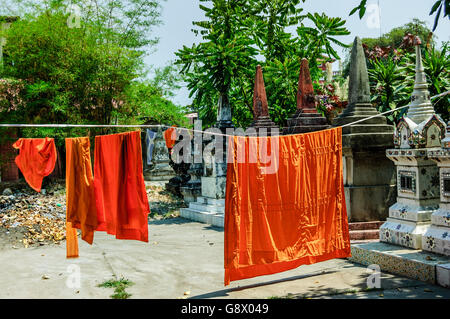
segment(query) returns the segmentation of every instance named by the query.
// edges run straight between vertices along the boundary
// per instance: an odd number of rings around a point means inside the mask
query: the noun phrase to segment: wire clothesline
[[[174,126],[165,125],[161,124],[147,125],[137,125],[117,124],[113,125],[91,124],[0,124],[0,127],[19,127],[52,128],[171,128]],[[410,105],[399,107],[391,110],[349,123],[336,127],[345,127],[349,126],[366,121],[370,119],[382,116],[405,108]],[[232,137],[237,136],[235,135],[221,133],[199,130],[184,128],[176,127],[177,130],[186,130],[191,132],[221,136]],[[434,96],[430,98],[430,100],[450,94],[450,91],[447,91],[440,94]]]

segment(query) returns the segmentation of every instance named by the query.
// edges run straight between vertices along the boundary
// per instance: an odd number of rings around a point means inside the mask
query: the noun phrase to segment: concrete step
[[[350,234],[350,240],[354,241],[355,240],[362,240],[375,239],[379,239],[379,230],[377,229],[372,229],[368,230],[354,230],[349,232]]]
[[[191,202],[188,207],[198,211],[202,211],[219,213],[225,214],[224,213],[225,210],[223,206],[212,205],[197,203],[199,202]]]
[[[403,276],[409,278],[422,281],[433,284],[438,284],[445,287],[448,281],[445,272],[445,265],[450,263],[450,257],[419,250],[412,249],[377,241],[369,243],[351,245],[351,256],[348,260],[367,266],[375,264],[379,266],[382,272],[387,272]],[[444,272],[441,271],[444,267]]]
[[[199,222],[222,228],[224,227],[224,214],[220,214],[213,212],[209,212],[201,211],[190,208],[181,208],[180,211],[180,217],[182,217],[190,220]]]
[[[350,231],[359,230],[366,230],[379,229],[384,222],[385,221],[372,221],[368,222],[359,222],[349,223],[349,229]]]
[[[217,199],[205,197],[200,196],[198,197],[197,198],[197,202],[201,204],[213,205],[220,206],[225,206],[225,199]]]

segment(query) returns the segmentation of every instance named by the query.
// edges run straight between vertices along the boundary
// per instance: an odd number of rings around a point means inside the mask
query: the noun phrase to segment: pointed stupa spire
[[[414,88],[406,117],[418,124],[422,122],[435,113],[433,106],[431,103],[429,90],[423,65],[420,46],[421,42],[419,37],[416,37],[415,42],[416,58],[415,79]]]
[[[357,103],[370,103],[370,91],[368,73],[367,68],[366,61],[363,48],[361,39],[357,36],[354,41],[351,53],[351,61],[350,59],[351,67],[349,77],[349,107]]]
[[[287,121],[288,126],[284,128],[284,134],[293,134],[304,133],[323,130],[329,128],[326,118],[317,112],[316,107],[314,91],[309,69],[309,64],[307,59],[303,58],[301,61],[297,95],[297,110]]]
[[[253,101],[253,123],[249,126],[256,128],[257,132],[257,135],[261,134],[261,129],[265,129],[264,134],[272,135],[271,129],[278,129],[278,127],[271,121],[268,110],[268,104],[264,82],[263,76],[262,69],[259,64],[256,69],[254,88]]]
[[[309,69],[309,63],[307,59],[303,58],[301,61],[299,79],[298,83],[297,100],[297,109],[301,110],[305,113],[317,113],[315,102],[314,91]]]
[[[268,105],[266,93],[263,76],[262,69],[260,65],[258,65],[256,71],[254,89],[253,102],[254,118],[258,118],[262,116],[268,116]]]

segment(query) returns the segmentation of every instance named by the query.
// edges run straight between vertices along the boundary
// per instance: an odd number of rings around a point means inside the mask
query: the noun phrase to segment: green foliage
[[[201,0],[202,3],[209,2],[210,6],[200,5],[208,21],[192,23],[199,28],[192,30],[198,35],[202,35],[202,42],[189,48],[184,47],[176,53],[178,58],[176,63],[182,66],[182,72],[193,100],[192,108],[198,111],[205,127],[212,124],[216,121],[217,103],[220,94],[228,96],[232,109],[234,126],[246,127],[253,121],[253,89],[256,66],[260,64],[263,68],[270,115],[273,121],[280,126],[284,126],[289,115],[295,111],[298,75],[301,58],[309,59],[312,79],[317,80],[323,76],[319,64],[338,57],[331,44],[346,46],[336,38],[350,33],[344,27],[345,21],[338,18],[330,18],[323,14],[310,14],[302,15],[302,9],[298,7],[302,0]],[[296,35],[287,32],[287,28],[298,25]],[[303,23],[305,19],[310,21],[317,27],[313,28],[306,27]]]
[[[436,30],[442,9],[444,9],[443,15],[443,19],[444,18],[448,16],[450,20],[450,0],[437,0],[433,5],[429,14],[430,15],[436,14],[433,28],[433,32]],[[361,0],[360,4],[351,10],[349,14],[350,16],[353,15],[357,10],[359,13],[359,18],[362,19],[366,12],[367,0]]]
[[[444,19],[447,15],[448,16],[450,20],[450,1],[448,0],[437,0],[432,7],[430,12],[429,15],[436,13],[435,19],[433,27],[433,32],[437,28],[439,19],[442,9],[444,9],[443,15]]]
[[[119,122],[124,124],[128,122],[132,119],[132,123],[145,124],[143,123],[174,125],[181,126],[186,126],[188,122],[187,118],[184,116],[183,111],[187,112],[187,110],[175,105],[169,100],[163,97],[162,92],[163,88],[159,88],[154,85],[154,83],[137,81],[129,85],[124,92],[126,100],[125,106],[126,105],[129,113],[120,112],[114,113],[117,117]]]
[[[370,79],[372,86],[372,102],[376,104],[379,112],[385,112],[407,104],[409,100],[409,88],[404,81],[406,81],[405,72],[402,72],[402,67],[392,59],[380,60],[382,59],[376,59],[369,62],[370,66],[368,70]],[[398,121],[399,118],[404,114],[406,109],[395,111],[386,115],[388,121],[392,124]]]
[[[135,284],[131,281],[127,279],[122,278],[119,280],[113,280],[113,279],[106,281],[101,284],[98,285],[98,287],[105,288],[113,288],[114,290],[114,294],[110,296],[113,299],[127,299],[132,296],[131,295],[125,291],[125,289]]]
[[[396,48],[400,48],[404,40],[405,34],[411,34],[415,36],[419,36],[420,39],[425,42],[429,39],[430,44],[434,46],[434,37],[431,32],[431,30],[427,27],[426,22],[418,19],[412,19],[412,21],[402,26],[394,28],[380,37],[376,38],[363,38],[362,41],[369,49],[373,50],[377,46],[382,47],[386,47],[390,46]],[[414,51],[414,47],[410,47],[410,51]]]
[[[340,36],[349,35],[350,33],[344,26],[346,21],[340,18],[329,18],[323,12],[320,16],[317,12],[313,14],[308,13],[308,17],[314,24],[314,28],[311,28],[303,26],[298,28],[298,34],[306,35],[315,42],[310,42],[310,45],[314,45],[315,49],[313,56],[324,51],[330,57],[339,58],[336,51],[332,48],[331,44],[333,43],[343,47],[349,47],[345,44],[336,39],[335,36]]]
[[[400,50],[396,53],[392,52],[386,56],[369,60],[368,65],[368,69],[371,86],[372,102],[378,105],[378,111],[383,112],[403,106],[407,105],[413,89],[415,72],[416,58],[415,53],[407,50]],[[435,45],[427,49],[422,47],[422,59],[427,79],[429,91],[432,96],[448,91],[450,88],[450,76],[449,72],[450,60],[448,50],[448,43],[445,43],[441,50],[436,49]],[[449,97],[444,97],[432,101],[436,111],[445,121],[449,121]],[[388,120],[392,123],[397,123],[400,118],[406,113],[407,109],[402,109],[404,110],[396,111],[387,116]]]
[[[182,65],[181,71],[184,75],[190,91],[190,97],[194,96],[193,107],[199,114],[205,124],[210,124],[215,118],[215,107],[219,94],[225,95],[229,98],[233,84],[241,77],[246,77],[245,70],[255,63],[254,58],[257,52],[249,35],[249,22],[245,8],[248,3],[248,0],[212,0],[213,7],[209,8],[201,4],[200,7],[205,13],[207,21],[192,22],[198,28],[193,31],[202,35],[203,42],[194,45],[190,48],[185,46],[176,53],[178,59],[176,63]],[[209,0],[199,0],[204,3]]]
[[[52,0],[39,1],[27,0],[12,0],[17,6],[21,5],[26,8],[20,19],[12,24],[4,34],[7,40],[4,50],[4,67],[0,76],[12,79],[7,86],[0,82],[0,116],[2,122],[21,123],[122,124],[140,124],[146,121],[182,124],[184,111],[169,101],[177,87],[179,78],[176,68],[170,65],[164,68],[155,70],[153,79],[145,79],[147,71],[144,66],[145,53],[157,43],[157,39],[151,37],[152,28],[159,24],[159,0],[124,0],[74,1]],[[22,135],[28,137],[41,137],[47,135],[55,137],[59,146],[64,145],[63,137],[102,133],[114,133],[110,130],[56,129],[22,130]],[[78,16],[69,10],[68,4],[77,5],[81,9]],[[17,95],[11,94],[19,90]]]
[[[440,50],[433,46],[428,49],[423,47],[422,51],[422,60],[427,78],[428,88],[432,97],[450,90],[450,63],[449,46],[450,42],[445,42]],[[450,98],[448,95],[443,97],[434,99],[432,102],[435,110],[446,122],[450,120]],[[415,62],[415,54],[407,54],[405,65],[409,74],[414,74]],[[410,79],[411,86],[414,79]]]

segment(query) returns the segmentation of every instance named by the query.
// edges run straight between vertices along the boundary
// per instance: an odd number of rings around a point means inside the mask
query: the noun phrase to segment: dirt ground
[[[11,248],[22,248],[58,245],[65,240],[65,221],[66,205],[64,180],[53,180],[45,184],[41,194],[35,191],[22,181],[15,183],[8,183],[2,190],[0,194],[0,249]],[[187,207],[182,199],[166,191],[161,184],[146,182],[146,186],[150,207],[149,221],[178,217],[180,207]],[[10,189],[4,194],[6,188]]]

